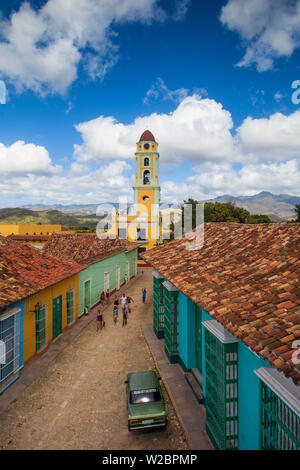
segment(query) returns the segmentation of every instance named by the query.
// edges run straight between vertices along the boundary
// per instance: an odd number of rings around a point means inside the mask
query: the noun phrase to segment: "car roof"
[[[129,389],[132,390],[142,390],[152,388],[158,388],[159,384],[156,372],[154,371],[142,371],[144,372],[140,372],[128,374]]]

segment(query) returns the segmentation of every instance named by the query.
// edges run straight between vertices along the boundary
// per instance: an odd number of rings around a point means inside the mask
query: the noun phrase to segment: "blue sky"
[[[182,0],[72,0],[47,0],[41,1],[0,1],[2,16],[0,43],[0,78],[7,86],[7,104],[0,104],[0,207],[42,203],[82,204],[117,200],[120,195],[131,197],[135,145],[142,131],[149,127],[160,144],[160,179],[163,200],[170,202],[188,197],[202,198],[225,194],[246,195],[264,190],[300,195],[300,104],[292,101],[292,83],[300,79],[300,0],[230,0],[206,2]]]

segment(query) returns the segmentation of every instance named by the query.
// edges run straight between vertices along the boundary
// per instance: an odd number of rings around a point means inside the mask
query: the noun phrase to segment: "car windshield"
[[[142,390],[134,391],[130,392],[130,403],[133,404],[143,404],[151,402],[156,402],[161,400],[160,390],[156,389],[149,389],[147,390]]]

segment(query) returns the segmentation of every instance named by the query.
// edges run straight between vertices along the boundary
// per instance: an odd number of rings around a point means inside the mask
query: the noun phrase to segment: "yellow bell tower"
[[[150,249],[161,241],[160,216],[159,208],[160,200],[160,187],[158,183],[158,169],[159,161],[158,144],[150,131],[146,130],[141,136],[137,145],[137,150],[135,154],[136,167],[135,184],[133,185],[134,197],[134,204],[128,215],[117,214],[112,221],[112,232],[122,238],[126,238],[130,241],[140,243],[139,252]],[[145,262],[139,259],[139,265]]]

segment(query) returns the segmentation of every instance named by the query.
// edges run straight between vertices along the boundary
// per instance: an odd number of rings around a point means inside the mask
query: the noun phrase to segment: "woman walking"
[[[126,306],[123,310],[123,322],[122,327],[126,326],[127,324],[127,313]]]
[[[117,323],[118,315],[118,308],[115,304],[114,306],[113,313],[113,319],[115,325]]]
[[[100,330],[98,329],[102,330],[103,326],[103,319],[104,321],[103,314],[100,310],[98,310],[97,317],[97,332]]]
[[[145,303],[146,301],[146,291],[147,293],[145,286],[142,290],[142,302]]]
[[[131,297],[127,295],[127,301],[128,313],[131,313],[131,303],[134,302],[132,298],[133,297]]]

